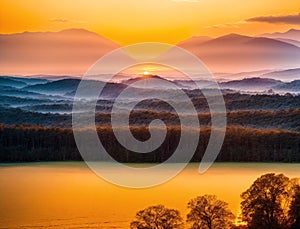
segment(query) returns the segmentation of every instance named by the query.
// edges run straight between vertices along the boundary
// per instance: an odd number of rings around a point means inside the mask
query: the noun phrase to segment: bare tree
[[[165,207],[162,205],[157,205],[155,206],[151,206],[147,208],[136,213],[136,218],[135,220],[131,222],[130,227],[132,229],[182,229],[183,227],[183,220],[178,210],[173,209],[169,209]]]
[[[228,204],[222,200],[218,200],[215,195],[205,195],[203,196],[199,196],[189,201],[188,206],[190,210],[187,216],[187,220],[191,225],[190,229],[223,229],[230,228],[233,223],[234,217],[233,213],[228,209]]]

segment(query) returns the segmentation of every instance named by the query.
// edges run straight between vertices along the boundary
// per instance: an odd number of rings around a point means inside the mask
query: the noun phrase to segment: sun
[[[148,75],[151,74],[147,71],[144,71],[143,74],[144,75]]]

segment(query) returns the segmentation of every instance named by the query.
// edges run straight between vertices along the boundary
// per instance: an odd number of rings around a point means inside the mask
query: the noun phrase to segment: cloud
[[[81,24],[85,24],[88,22],[84,21],[77,20],[73,20],[66,18],[52,18],[48,20],[55,23],[57,22],[58,23],[74,23]]]
[[[295,15],[276,16],[263,16],[250,18],[245,21],[252,22],[263,22],[272,23],[277,24],[275,23],[291,24],[300,25],[300,13],[299,13]]]
[[[213,28],[217,29],[222,28],[238,28],[242,25],[248,23],[245,21],[239,21],[230,23],[217,24],[209,26],[204,27],[206,28]]]

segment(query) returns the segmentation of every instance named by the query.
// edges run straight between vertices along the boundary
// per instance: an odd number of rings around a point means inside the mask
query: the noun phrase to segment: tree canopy
[[[273,173],[269,173],[261,176],[261,177],[254,181],[250,188],[241,194],[242,201],[241,205],[243,221],[247,222],[249,229],[255,229],[259,228],[270,229],[281,229],[288,228],[289,224],[289,218],[288,213],[289,207],[294,191],[292,183],[289,178],[282,174],[277,175]]]
[[[180,229],[184,228],[197,229],[296,229],[300,228],[300,178],[290,178],[282,174],[269,173],[263,175],[255,180],[253,184],[244,192],[241,195],[242,200],[241,205],[241,218],[240,222],[234,223],[235,217],[229,208],[227,203],[219,199],[214,195],[208,195],[199,196],[189,201],[187,206],[189,211],[186,217],[187,227],[184,227],[184,222],[178,210],[166,208],[162,205],[151,206],[137,212],[135,218],[130,225],[130,229]]]
[[[300,185],[298,184],[296,184],[294,188],[295,188],[294,195],[291,202],[289,212],[291,227],[291,229],[295,229],[300,228]]]
[[[199,196],[193,199],[188,202],[188,208],[190,211],[187,216],[187,222],[191,224],[191,229],[223,229],[230,228],[232,224],[235,217],[232,212],[228,208],[228,204],[222,200],[218,200],[215,195],[206,195],[202,196]]]
[[[132,229],[182,229],[183,227],[183,220],[178,210],[166,208],[165,206],[161,205],[157,205],[155,206],[151,206],[147,208],[137,212],[136,215],[135,220],[131,222],[130,227]]]

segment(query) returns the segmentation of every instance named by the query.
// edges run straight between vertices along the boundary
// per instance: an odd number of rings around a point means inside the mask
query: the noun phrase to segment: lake
[[[204,174],[198,174],[198,163],[189,164],[179,175],[166,183],[152,188],[140,189],[135,189],[120,187],[109,183],[100,178],[89,169],[84,162],[46,162],[40,163],[0,164],[0,171],[0,228],[129,228],[129,224],[137,211],[151,205],[160,204],[180,210],[184,219],[187,212],[186,204],[190,199],[202,194],[215,194],[221,199],[229,203],[230,208],[236,215],[239,210],[240,199],[239,195],[249,187],[258,176],[269,172],[282,173],[290,177],[300,177],[300,164],[262,163],[216,163]],[[114,165],[104,164],[109,167]]]

